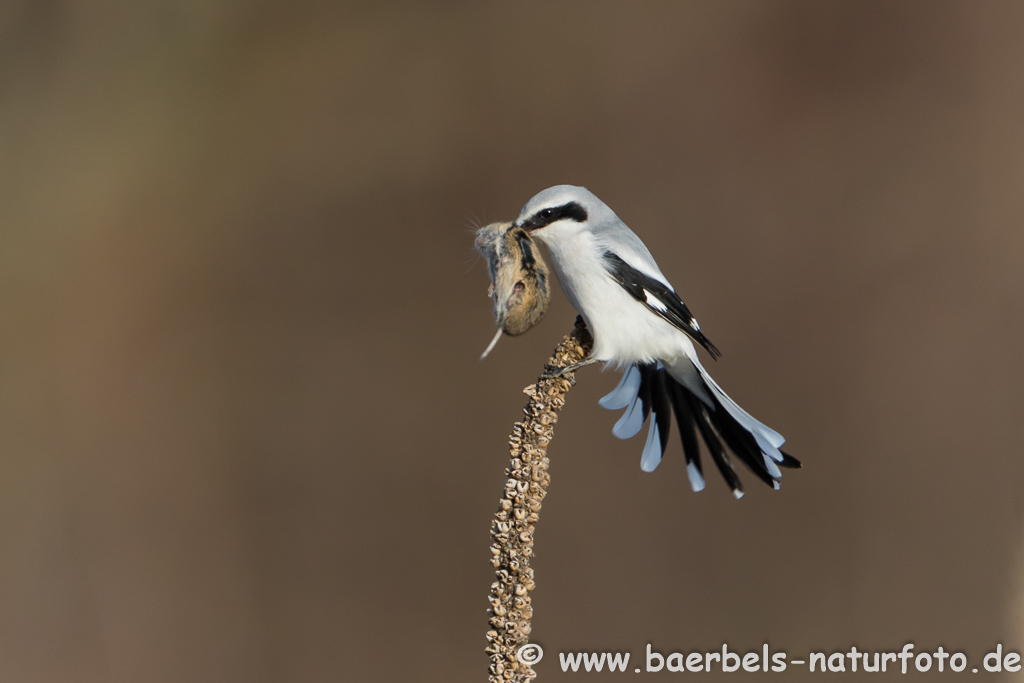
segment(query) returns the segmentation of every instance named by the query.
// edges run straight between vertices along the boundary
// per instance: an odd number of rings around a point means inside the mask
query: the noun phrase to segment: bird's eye
[[[553,208],[547,208],[540,212],[541,217],[548,219],[553,217],[555,212]]]

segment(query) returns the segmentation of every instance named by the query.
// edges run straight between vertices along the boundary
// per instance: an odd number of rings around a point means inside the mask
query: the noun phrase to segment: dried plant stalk
[[[558,378],[539,381],[523,390],[529,397],[522,421],[515,424],[509,439],[511,461],[506,473],[505,490],[492,524],[492,564],[496,568],[497,580],[491,585],[487,652],[490,656],[489,683],[521,683],[535,678],[536,674],[528,663],[520,662],[516,653],[527,643],[531,628],[532,610],[530,594],[535,585],[530,559],[533,555],[534,533],[541,506],[549,485],[547,447],[553,437],[553,428],[568,391],[574,382],[568,374]],[[561,341],[549,361],[550,365],[562,367],[585,360],[594,343],[584,323],[578,318],[574,330]]]

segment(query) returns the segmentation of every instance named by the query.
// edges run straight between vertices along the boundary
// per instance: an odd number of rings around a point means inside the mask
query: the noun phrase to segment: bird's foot
[[[586,360],[566,366],[557,366],[549,364],[545,364],[545,371],[540,377],[541,380],[553,379],[568,375],[566,378],[573,386],[576,382],[573,374],[577,369],[599,362],[597,359],[586,359]]]
[[[543,380],[555,379],[560,377],[565,373],[565,368],[549,364],[545,364],[543,372],[538,379]],[[575,384],[575,378],[571,375],[567,378],[573,386]]]

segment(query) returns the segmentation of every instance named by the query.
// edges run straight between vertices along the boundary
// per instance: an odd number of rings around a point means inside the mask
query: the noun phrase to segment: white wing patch
[[[645,297],[645,303],[652,308],[663,313],[668,311],[668,307],[653,293],[649,290],[645,288],[643,290]],[[696,332],[700,332],[700,327],[696,319],[691,317],[687,324]]]
[[[653,308],[661,312],[665,312],[668,310],[667,306],[650,291],[646,289],[643,290],[645,297],[645,302]]]

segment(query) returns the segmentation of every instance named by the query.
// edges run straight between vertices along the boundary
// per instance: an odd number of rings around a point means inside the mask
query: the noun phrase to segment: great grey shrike
[[[594,347],[586,361],[567,368],[551,369],[554,376],[597,361],[625,369],[619,385],[599,402],[605,409],[627,409],[612,431],[619,439],[637,435],[650,414],[651,422],[640,465],[647,473],[658,467],[666,448],[673,411],[680,431],[690,484],[695,492],[704,488],[697,433],[737,499],[744,493],[731,462],[729,450],[766,484],[779,489],[780,467],[800,468],[800,462],[780,449],[785,440],[780,434],[755,419],[726,395],[699,362],[694,342],[715,358],[720,355],[659,268],[646,246],[607,205],[582,186],[560,185],[542,191],[527,202],[514,224],[548,248],[557,278],[567,298],[583,318],[594,337]]]

